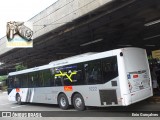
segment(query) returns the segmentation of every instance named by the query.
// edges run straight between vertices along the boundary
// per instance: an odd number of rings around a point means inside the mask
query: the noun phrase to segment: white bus
[[[42,66],[28,69],[20,71],[9,73],[8,97],[10,101],[17,101],[18,105],[25,102],[36,103],[59,104],[60,108],[65,109],[72,105],[78,110],[84,110],[86,106],[95,106],[99,107],[116,106],[127,106],[152,96],[153,95],[152,88],[151,79],[147,56],[145,50],[140,48],[124,48],[104,52],[96,53],[89,53],[76,56],[52,62],[47,65]]]

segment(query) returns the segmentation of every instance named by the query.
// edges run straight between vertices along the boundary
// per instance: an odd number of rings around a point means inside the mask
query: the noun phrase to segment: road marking
[[[10,104],[12,103],[3,103],[5,104],[0,104],[1,106]]]
[[[25,106],[27,105],[21,105],[19,106],[10,107],[13,109]]]

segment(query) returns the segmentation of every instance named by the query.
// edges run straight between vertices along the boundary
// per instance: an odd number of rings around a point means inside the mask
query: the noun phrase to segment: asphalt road
[[[81,112],[77,111],[73,108],[72,107],[68,110],[66,111],[62,110],[57,106],[59,105],[41,104],[29,104],[19,105],[14,102],[12,102],[8,101],[6,92],[0,92],[0,116],[2,116],[2,112],[7,112],[7,111],[11,112],[12,116],[14,116],[12,119],[13,120],[22,120],[22,118],[21,117],[17,117],[17,115],[22,116],[23,116],[23,120],[28,119],[28,118],[25,118],[25,115],[31,115],[32,118],[29,118],[31,120],[45,120],[46,116],[55,116],[53,117],[47,117],[47,120],[54,119],[60,120],[65,119],[71,120],[76,118],[76,120],[86,120],[84,119],[91,120],[97,120],[97,117],[100,117],[101,120],[106,120],[106,117],[112,120],[119,119],[126,120],[124,119],[128,120],[127,116],[132,120],[143,119],[145,120],[149,118],[147,117],[144,118],[140,117],[132,117],[132,112],[135,115],[142,113],[143,114],[149,114],[153,112],[155,115],[157,110],[158,111],[160,111],[160,103],[150,103],[146,100],[132,105],[127,107],[117,107],[97,108],[95,107],[89,108],[85,111]],[[160,112],[159,112],[158,117],[153,117],[148,119],[158,120],[160,116]],[[3,116],[3,120],[12,120],[10,119],[12,118],[4,117]],[[35,115],[32,115],[33,111],[37,116],[37,117],[32,117]],[[41,117],[42,115],[42,118],[36,118],[39,117]],[[0,120],[2,119],[2,117],[0,117]],[[119,118],[122,117],[124,118]]]

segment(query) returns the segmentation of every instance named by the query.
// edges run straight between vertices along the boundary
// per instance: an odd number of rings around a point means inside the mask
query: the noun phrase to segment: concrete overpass
[[[160,23],[149,25],[152,21],[158,20],[160,17],[160,0],[95,0],[60,0],[55,3],[40,13],[29,20],[29,21],[33,22],[34,36],[34,47],[25,49],[16,49],[6,48],[6,37],[3,37],[0,41],[0,62],[6,63],[1,67],[6,68],[13,67],[17,63],[23,63],[28,65],[28,67],[32,67],[48,63],[53,60],[60,59],[64,57],[82,53],[92,51],[101,51],[128,46],[142,47],[150,50],[154,49],[158,49],[160,46],[159,40],[160,35],[159,31],[160,27]]]

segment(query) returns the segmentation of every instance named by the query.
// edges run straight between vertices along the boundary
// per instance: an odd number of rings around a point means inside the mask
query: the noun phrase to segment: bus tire
[[[58,103],[60,108],[65,110],[69,108],[69,103],[66,95],[64,94],[60,94],[58,97]]]
[[[18,105],[22,105],[21,98],[19,94],[16,95],[16,100]]]
[[[73,97],[73,104],[75,109],[79,111],[82,111],[86,109],[85,105],[84,100],[81,94],[75,94]]]

